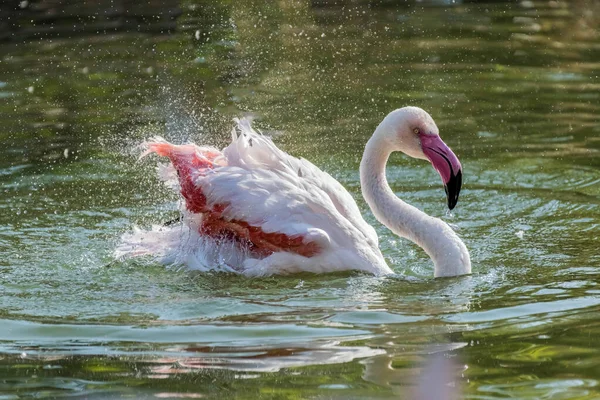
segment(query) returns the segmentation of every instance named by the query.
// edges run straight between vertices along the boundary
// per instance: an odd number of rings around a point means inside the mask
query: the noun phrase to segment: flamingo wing
[[[360,231],[340,213],[329,194],[318,185],[298,175],[295,164],[289,163],[299,161],[278,150],[269,139],[255,133],[251,135],[240,134],[222,153],[214,149],[190,144],[177,146],[158,139],[148,143],[148,151],[169,157],[177,173],[181,192],[186,202],[186,208],[192,214],[202,214],[202,219],[199,223],[200,233],[215,237],[226,237],[244,242],[260,255],[265,256],[282,251],[309,257],[328,250],[333,241],[336,246],[348,245],[348,237],[361,236]]]
[[[304,271],[321,272],[357,269],[379,274],[391,272],[378,248],[376,233],[363,219],[353,198],[337,181],[306,160],[295,158],[278,149],[270,139],[254,131],[246,119],[238,122],[238,131],[234,130],[232,143],[222,151],[209,147],[200,147],[192,144],[174,145],[159,138],[146,143],[148,153],[154,152],[170,159],[171,165],[159,171],[164,180],[170,177],[185,200],[184,227],[196,241],[196,245],[182,247],[182,251],[166,252],[165,260],[179,260],[189,265],[197,265],[193,259],[199,260],[199,269],[206,269],[215,264],[224,265],[227,270],[241,272],[250,276],[266,275]],[[136,252],[151,253],[155,245],[145,245],[144,238],[133,234],[126,242]]]
[[[249,169],[267,169],[282,172],[297,185],[308,190],[319,190],[327,196],[337,211],[355,227],[363,239],[372,247],[378,248],[378,238],[375,230],[364,220],[358,207],[353,197],[339,182],[326,172],[323,171],[306,159],[294,157],[276,147],[270,138],[256,132],[251,126],[249,119],[236,120],[240,134],[239,138],[235,130],[232,132],[234,141],[224,149],[224,153],[230,165],[235,165]]]

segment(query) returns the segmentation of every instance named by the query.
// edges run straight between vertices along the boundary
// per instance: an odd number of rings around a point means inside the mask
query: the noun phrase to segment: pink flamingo
[[[219,264],[222,268],[252,276],[294,273],[304,271],[317,273],[347,270],[359,270],[378,275],[393,273],[379,250],[377,232],[363,219],[355,201],[340,183],[308,161],[293,157],[277,148],[271,140],[253,130],[248,119],[236,120],[240,134],[233,129],[233,142],[222,151],[209,147],[200,147],[193,144],[173,145],[159,138],[146,142],[147,154],[153,152],[169,158],[177,174],[175,184],[185,201],[182,218],[185,232],[189,233],[186,250],[181,244],[181,235],[154,241],[177,249],[165,251],[166,260],[182,262],[198,269],[210,269]],[[418,107],[405,107],[392,112],[380,123],[366,146],[360,166],[362,193],[377,219],[396,234],[412,241],[424,249],[433,261],[435,277],[469,274],[471,269],[469,252],[457,234],[442,220],[430,216],[396,197],[388,185],[385,173],[386,162],[393,151],[401,151],[412,157],[430,161],[440,175],[445,186],[449,209],[455,208],[462,182],[461,164],[453,152],[440,138],[438,128],[428,113]],[[143,246],[143,236],[128,238],[132,249]]]

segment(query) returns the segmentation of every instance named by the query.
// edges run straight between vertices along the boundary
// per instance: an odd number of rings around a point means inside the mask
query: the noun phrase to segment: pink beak
[[[448,202],[449,209],[453,209],[456,205],[459,195],[462,183],[462,168],[459,160],[453,152],[442,140],[438,135],[419,134],[423,152],[440,175],[444,184]]]

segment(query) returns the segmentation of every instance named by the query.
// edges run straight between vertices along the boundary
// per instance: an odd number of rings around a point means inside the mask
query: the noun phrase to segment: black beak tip
[[[458,201],[460,191],[462,183],[462,172],[460,169],[455,176],[453,172],[448,182],[446,183],[445,188],[448,203],[448,207],[450,210],[454,209]]]

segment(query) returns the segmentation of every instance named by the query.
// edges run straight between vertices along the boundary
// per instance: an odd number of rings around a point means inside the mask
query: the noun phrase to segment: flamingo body
[[[251,276],[292,273],[302,271],[321,272],[347,270],[361,270],[379,275],[391,272],[378,247],[378,240],[374,229],[365,222],[353,198],[336,180],[306,160],[293,157],[277,148],[270,139],[252,130],[249,120],[237,120],[239,133],[234,131],[232,143],[221,152],[213,148],[192,145],[173,145],[159,138],[146,143],[148,153],[156,153],[169,158],[177,174],[179,189],[185,201],[184,223],[217,246],[230,241],[226,251],[241,251],[245,255],[235,258],[235,263],[230,262],[224,267]]]

